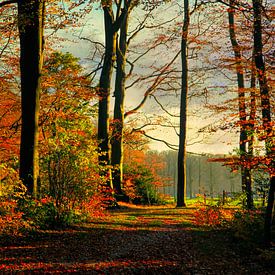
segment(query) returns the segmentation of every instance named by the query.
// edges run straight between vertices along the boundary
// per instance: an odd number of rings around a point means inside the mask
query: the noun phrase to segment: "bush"
[[[232,217],[233,213],[232,210],[224,209],[220,206],[212,205],[203,205],[196,210],[194,214],[195,222],[195,224],[202,226],[209,226],[215,228],[223,226],[225,226]]]
[[[93,207],[101,208],[99,201],[92,207],[90,202],[101,193],[101,186],[106,186],[104,177],[101,176],[101,168],[97,164],[98,155],[96,143],[94,137],[94,131],[90,124],[90,118],[85,110],[83,106],[83,116],[76,120],[67,121],[63,119],[56,119],[54,123],[49,125],[49,133],[58,127],[59,131],[51,135],[43,141],[44,146],[41,154],[41,190],[40,194],[45,198],[52,198],[45,205],[41,201],[36,202],[37,209],[32,211],[31,216],[35,215],[39,217],[39,222],[36,220],[40,227],[47,227],[66,226],[92,216],[91,212],[96,211]],[[101,196],[103,202],[106,198]],[[86,209],[83,205],[89,206]]]
[[[30,229],[30,224],[22,219],[23,214],[22,211],[19,211],[17,206],[18,204],[18,200],[22,198],[26,192],[26,188],[19,179],[18,173],[11,167],[6,164],[1,164],[0,167],[0,235],[14,235],[12,236],[20,235]]]
[[[4,236],[9,235],[16,236],[21,235],[25,232],[31,229],[31,228],[30,224],[23,219],[22,220],[23,213],[17,210],[17,203],[14,201],[7,201],[3,202],[4,201],[0,202],[0,235]]]
[[[156,204],[164,204],[165,202],[162,197],[158,192],[155,183],[159,181],[156,179],[151,170],[144,165],[141,164],[134,167],[126,166],[124,170],[125,172],[124,182],[123,186],[123,190],[129,198],[132,203],[137,204],[143,204],[147,205]]]
[[[7,201],[5,200],[11,201],[15,201],[21,198],[25,195],[26,191],[26,187],[23,184],[19,178],[17,171],[7,164],[0,164],[0,201]]]
[[[39,200],[35,200],[30,198],[26,199],[20,201],[19,205],[19,209],[24,213],[22,216],[23,219],[36,228],[43,229],[53,229],[67,227],[79,221],[78,216],[75,211],[59,211],[54,202],[53,198],[46,197]]]
[[[264,216],[262,211],[258,210],[242,210],[235,212],[235,213],[230,223],[230,227],[233,231],[234,235],[238,238],[245,240],[249,240],[256,241],[262,240],[262,235],[264,223]]]
[[[39,200],[35,200],[30,198],[21,200],[18,208],[22,211],[22,218],[34,227],[41,229],[54,229],[67,227],[80,222],[84,222],[91,221],[92,218],[97,217],[102,217],[104,214],[105,205],[102,200],[102,196],[98,194],[93,196],[90,200],[85,200],[81,202],[71,210],[61,208],[57,207],[55,203],[55,199],[51,197],[45,197]]]

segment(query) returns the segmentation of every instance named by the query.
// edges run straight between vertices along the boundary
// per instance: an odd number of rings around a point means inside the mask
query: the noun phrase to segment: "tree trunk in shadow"
[[[187,43],[190,17],[189,10],[189,0],[184,0],[184,20],[182,30],[181,51],[182,73],[181,93],[180,110],[180,127],[179,140],[178,163],[178,178],[177,201],[177,207],[186,207],[186,143],[187,107],[188,85],[188,47]]]
[[[39,105],[41,86],[41,73],[43,61],[43,42],[44,8],[45,4],[43,0],[36,1],[28,0],[18,1],[18,24],[20,43],[20,59],[21,81],[21,101],[22,123],[21,131],[20,154],[20,178],[26,187],[29,194],[35,197],[37,196],[37,185],[39,174],[38,140],[38,127]]]

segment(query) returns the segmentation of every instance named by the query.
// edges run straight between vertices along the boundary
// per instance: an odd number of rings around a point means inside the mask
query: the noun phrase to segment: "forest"
[[[180,1],[142,0],[0,0],[0,264],[0,274],[18,273],[135,274],[275,274],[275,215],[274,68],[274,7],[271,0],[184,0]]]

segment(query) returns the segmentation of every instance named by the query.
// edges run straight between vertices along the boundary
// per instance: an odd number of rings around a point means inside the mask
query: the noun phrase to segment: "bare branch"
[[[94,41],[88,38],[84,37],[82,37],[78,36],[78,37],[80,40],[84,40],[89,42],[93,44],[101,46],[103,48],[105,48],[104,44],[101,43],[97,41]]]
[[[181,52],[182,51],[179,51],[170,62],[163,67],[160,71],[160,73],[156,78],[151,86],[147,89],[141,102],[133,109],[127,112],[126,111],[125,118],[129,115],[137,112],[145,103],[150,94],[152,94],[156,89],[159,84],[163,81],[164,81],[165,77],[162,77],[163,75],[167,73],[167,69],[172,65],[177,58]]]
[[[164,143],[167,147],[173,150],[177,151],[178,149],[178,145],[172,144],[164,140],[153,137],[145,133],[145,131],[136,131],[139,132],[146,137],[152,140]]]
[[[181,117],[179,115],[175,115],[171,113],[167,110],[166,110],[162,104],[160,102],[155,95],[152,94],[149,96],[154,98],[154,99],[161,108],[165,113],[172,117]]]

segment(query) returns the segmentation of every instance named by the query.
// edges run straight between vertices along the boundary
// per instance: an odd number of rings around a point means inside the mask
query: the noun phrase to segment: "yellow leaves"
[[[8,198],[10,199],[11,197],[15,198],[19,198],[23,196],[26,192],[26,188],[22,183],[19,178],[17,171],[10,167],[6,164],[1,164],[0,167],[0,198]]]

